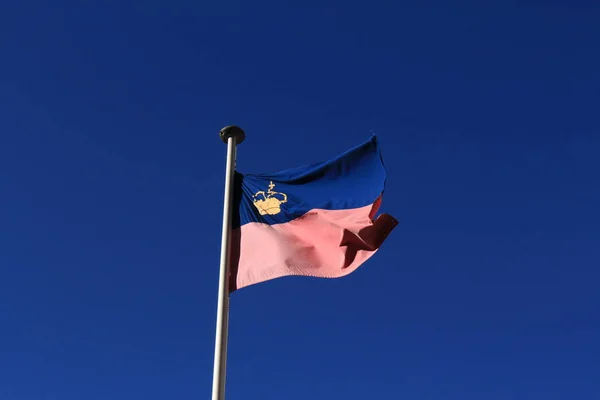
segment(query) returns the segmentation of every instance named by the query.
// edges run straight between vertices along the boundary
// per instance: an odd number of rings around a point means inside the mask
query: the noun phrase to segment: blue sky
[[[227,399],[413,399],[418,400],[591,399],[600,397],[600,329],[598,288],[600,259],[600,119],[600,7],[590,2],[307,1],[303,2],[53,1],[4,2],[0,7],[0,396],[4,400],[187,399],[210,398],[225,150],[217,135],[222,125],[239,124],[249,135],[239,149],[238,167],[241,172],[269,172],[327,159],[365,140],[372,132],[379,135],[389,176],[382,209],[401,221],[377,255],[355,273],[343,279],[284,278],[240,290],[232,295]]]

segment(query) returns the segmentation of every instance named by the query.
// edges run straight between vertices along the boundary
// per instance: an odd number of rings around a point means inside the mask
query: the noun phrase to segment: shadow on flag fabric
[[[386,179],[386,174],[377,137],[373,135],[369,140],[329,161],[286,170],[270,174],[235,174],[230,265],[230,292],[261,282],[291,275],[330,278],[342,277],[354,271],[377,251],[398,223],[391,215],[383,214],[375,217],[381,203]]]

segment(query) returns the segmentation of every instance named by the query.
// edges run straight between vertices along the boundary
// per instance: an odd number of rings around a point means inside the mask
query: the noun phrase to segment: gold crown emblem
[[[281,204],[288,202],[287,201],[287,195],[279,192],[273,191],[273,189],[275,186],[272,181],[270,181],[269,188],[266,192],[264,191],[258,191],[253,197],[253,203],[260,213],[260,215],[275,215],[281,212]],[[262,199],[259,199],[259,196],[262,196]]]

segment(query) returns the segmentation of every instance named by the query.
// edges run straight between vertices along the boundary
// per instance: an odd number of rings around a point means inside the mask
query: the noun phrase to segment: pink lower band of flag
[[[331,210],[313,209],[300,217],[285,223],[271,224],[251,222],[232,230],[230,292],[258,283],[286,276],[307,276],[325,278],[337,278],[350,274],[377,252],[389,234],[398,224],[397,220],[386,214],[382,214],[373,220],[381,201],[381,196],[374,203],[360,208]]]

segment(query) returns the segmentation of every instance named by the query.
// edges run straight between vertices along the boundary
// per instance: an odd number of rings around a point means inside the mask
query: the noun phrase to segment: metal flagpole
[[[227,126],[220,131],[220,137],[227,145],[227,153],[222,230],[220,265],[216,327],[212,396],[212,400],[224,400],[226,371],[228,326],[229,306],[229,278],[231,235],[231,216],[234,185],[234,177],[236,162],[236,146],[245,140],[245,132],[237,126]]]

